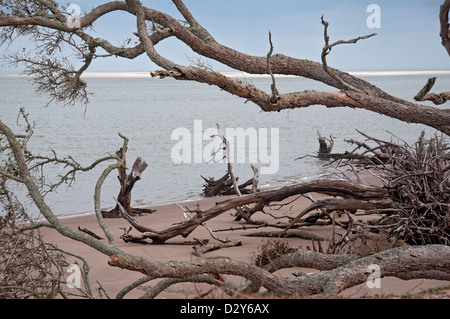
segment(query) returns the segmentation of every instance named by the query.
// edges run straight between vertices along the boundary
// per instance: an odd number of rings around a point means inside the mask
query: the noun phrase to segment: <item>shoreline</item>
[[[141,278],[143,274],[120,269],[107,265],[108,256],[102,254],[92,248],[74,240],[61,236],[56,230],[48,228],[40,228],[45,241],[55,243],[62,249],[84,257],[91,268],[89,275],[93,290],[98,288],[97,280],[112,298],[124,287]],[[174,244],[176,242],[198,239],[208,239],[210,243],[215,243],[209,232],[203,227],[197,227],[190,235],[185,238],[178,236],[171,239],[161,245],[125,242],[119,237],[131,226],[124,218],[107,219],[103,219],[115,239],[116,246],[124,252],[162,262],[173,261],[188,261],[198,258],[192,254],[194,246]],[[207,226],[214,231],[217,237],[234,241],[240,241],[243,245],[230,248],[224,248],[206,253],[204,258],[225,257],[245,262],[251,263],[260,246],[267,238],[242,236],[256,230],[242,228],[244,224],[234,221],[230,210],[206,222]],[[419,293],[438,287],[449,286],[450,281],[426,280],[419,279],[407,281],[391,277],[381,278],[381,288],[370,289],[364,284],[345,290],[339,294],[339,298],[360,298],[395,295],[399,297],[404,294]],[[142,225],[158,230],[163,230],[184,220],[182,209],[175,203],[159,205],[152,205],[148,208],[157,209],[154,213],[134,218]],[[196,298],[203,293],[211,291],[205,298],[231,298],[219,288],[210,286],[206,284],[186,283],[178,283],[160,294],[156,298],[181,299],[187,299]],[[94,213],[60,219],[67,225],[73,228],[82,227],[104,237]],[[295,216],[310,204],[309,198],[300,197],[296,201],[277,210],[270,210],[271,214]],[[182,205],[195,210],[198,203],[200,209],[212,208],[216,202],[220,202],[235,196],[234,195],[203,198],[197,201],[185,201]],[[311,246],[311,240],[298,238],[288,238],[289,245],[295,248],[306,249]],[[314,225],[303,228],[307,231],[320,236],[330,236],[330,230],[328,226],[318,226]],[[316,269],[295,267],[281,270],[275,273],[288,277],[292,277],[292,273],[300,271],[307,273],[318,271]],[[153,286],[155,282],[143,284],[143,288],[135,289],[125,296],[126,299],[140,297],[144,292],[145,287]],[[269,215],[258,212],[252,218],[259,221],[274,221]],[[362,178],[369,184],[378,182],[369,174]],[[229,276],[234,284],[242,284],[243,280],[239,277]],[[326,196],[312,193],[313,199],[318,200]],[[277,230],[267,226],[264,230]],[[131,233],[138,234],[134,228]],[[291,197],[282,202],[291,201]],[[324,243],[325,249],[328,244]]]
[[[283,181],[281,176],[278,178],[281,180],[271,183],[267,183],[262,185],[257,188],[263,190],[273,189],[282,187],[294,184],[313,180],[319,178],[325,177],[334,173],[333,171],[329,170],[325,170],[313,174],[300,177],[299,180]],[[152,208],[155,206],[161,206],[177,204],[183,204],[191,202],[199,201],[209,198],[203,196],[199,190],[199,193],[190,197],[177,200],[171,200],[163,201],[159,203],[155,203],[141,204],[143,203],[135,204],[132,203],[132,207],[139,208]],[[79,216],[90,215],[95,215],[95,211],[91,210],[92,211],[83,211],[79,212],[63,213],[56,215],[57,217],[62,219],[69,218],[74,218]],[[110,207],[104,207],[100,210],[108,210],[113,208],[112,206]],[[33,220],[40,221],[44,218],[39,217],[35,218]]]

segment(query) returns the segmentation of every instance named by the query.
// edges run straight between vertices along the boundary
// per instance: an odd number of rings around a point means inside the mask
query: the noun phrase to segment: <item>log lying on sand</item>
[[[244,234],[240,236],[251,237],[260,237],[279,238],[298,237],[296,238],[324,241],[328,240],[328,239],[311,232],[299,229],[288,229],[290,230],[274,231],[266,231],[250,233]]]
[[[164,244],[168,239],[178,236],[186,237],[194,230],[205,222],[222,214],[223,213],[236,208],[251,204],[263,204],[267,205],[273,202],[279,202],[292,196],[313,192],[325,194],[329,196],[338,197],[328,199],[328,201],[322,200],[318,203],[313,203],[296,217],[289,227],[290,228],[303,216],[315,209],[334,209],[338,206],[343,205],[348,208],[359,207],[366,207],[371,210],[391,208],[392,203],[388,197],[388,193],[384,188],[376,186],[363,185],[347,180],[330,180],[315,180],[286,186],[278,188],[235,197],[217,203],[211,208],[204,210],[196,209],[191,211],[192,218],[162,230],[157,230],[141,225],[119,205],[123,217],[138,231],[147,239],[151,239],[153,244]]]

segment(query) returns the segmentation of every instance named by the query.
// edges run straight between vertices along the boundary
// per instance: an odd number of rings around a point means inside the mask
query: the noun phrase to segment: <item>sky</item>
[[[328,65],[347,71],[376,70],[450,70],[450,58],[441,43],[439,35],[439,8],[444,0],[264,0],[185,0],[186,5],[194,16],[210,33],[218,42],[247,54],[265,56],[269,50],[268,31],[272,33],[274,53],[280,53],[298,58],[320,61],[320,56],[323,45],[323,27],[320,19],[322,15],[330,23],[329,28],[330,42],[348,39],[376,32],[377,36],[353,44],[341,45],[334,48],[328,57]],[[136,22],[134,17],[126,13],[113,13],[99,19],[90,33],[95,37],[102,37],[117,45],[129,38],[135,41]],[[133,60],[111,57],[96,60],[87,71],[100,72],[146,72],[160,69],[143,55]],[[169,39],[155,46],[160,54],[179,64],[190,64],[189,59],[198,56],[184,44],[175,39]],[[170,14],[176,18],[183,19],[170,0],[141,0],[145,6]],[[73,0],[70,4],[77,4],[82,10],[89,11],[94,7],[106,1],[94,0]],[[33,44],[21,39],[10,48],[31,48]],[[215,62],[209,62],[216,71],[230,71],[229,68]],[[18,72],[4,66],[2,61],[1,73]],[[377,4],[379,12],[366,10],[370,4]],[[380,23],[373,28],[367,23],[368,19]],[[3,46],[0,53],[5,51]]]

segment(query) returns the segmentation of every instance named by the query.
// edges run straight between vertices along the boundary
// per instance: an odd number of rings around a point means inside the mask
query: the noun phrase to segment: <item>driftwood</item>
[[[301,225],[318,223],[335,225],[334,212],[346,213],[351,222],[353,214],[373,214],[378,219],[368,224],[354,225],[350,222],[335,224],[349,231],[358,226],[374,232],[385,230],[397,240],[405,240],[409,243],[448,243],[449,237],[445,220],[449,207],[449,147],[443,139],[424,140],[423,134],[418,143],[412,146],[405,146],[375,139],[371,140],[379,145],[371,148],[367,144],[359,142],[356,146],[369,149],[378,157],[382,156],[386,164],[373,166],[383,174],[379,175],[384,182],[384,187],[363,185],[349,180],[339,179],[324,179],[295,184],[275,189],[239,196],[218,203],[210,209],[202,210],[198,207],[194,210],[188,210],[193,215],[190,219],[163,230],[155,230],[139,224],[129,213],[122,212],[123,216],[146,238],[157,244],[161,244],[176,236],[186,237],[199,226],[211,219],[223,213],[234,209],[241,212],[237,218],[244,218],[247,223],[253,223],[249,218],[255,211],[263,211],[264,207],[291,197],[314,192],[328,195],[328,198],[314,201],[287,224],[284,224],[284,232]],[[248,219],[242,212],[249,211]],[[427,158],[428,164],[423,164]],[[369,139],[367,135],[360,133]],[[270,225],[264,222],[264,226]],[[327,219],[325,223],[322,219]]]
[[[331,135],[328,143],[327,145],[326,138],[322,136],[318,131],[318,135],[319,149],[318,153],[318,157],[320,158],[324,158],[328,157],[329,154],[331,154],[334,144],[334,141]]]
[[[172,282],[188,281],[218,283],[215,277],[228,274],[245,278],[254,287],[262,286],[270,293],[291,297],[318,294],[334,296],[344,289],[366,282],[371,273],[367,267],[376,263],[380,269],[380,277],[393,276],[403,279],[423,278],[443,280],[450,280],[450,248],[448,244],[448,228],[450,181],[449,145],[443,138],[427,140],[422,136],[418,143],[407,147],[372,139],[385,147],[390,160],[379,168],[382,172],[386,187],[362,185],[348,180],[334,180],[330,179],[316,180],[236,197],[218,203],[210,209],[190,211],[193,217],[164,231],[154,231],[137,223],[118,202],[120,213],[130,221],[161,243],[179,234],[185,237],[204,222],[236,207],[253,204],[279,202],[291,197],[313,192],[321,193],[330,196],[330,200],[314,201],[307,210],[320,209],[327,216],[333,216],[335,207],[351,207],[359,200],[358,206],[368,205],[362,213],[387,214],[374,224],[367,224],[367,228],[385,229],[387,233],[404,234],[418,236],[409,239],[427,242],[434,240],[447,244],[397,247],[363,257],[357,255],[327,254],[301,250],[283,253],[263,267],[227,258],[202,258],[186,261],[161,262],[144,256],[134,256],[124,252],[116,244],[96,209],[96,215],[108,241],[100,241],[82,231],[69,227],[56,217],[43,198],[40,190],[28,166],[26,147],[26,142],[31,135],[18,141],[18,136],[0,121],[0,132],[6,139],[1,138],[2,147],[6,152],[6,159],[14,159],[14,165],[1,166],[0,171],[2,177],[21,183],[26,187],[33,201],[47,221],[28,225],[16,230],[20,233],[40,227],[51,227],[67,238],[79,241],[109,257],[108,265],[139,272],[145,275],[120,291],[117,297],[121,298],[132,289],[145,282],[157,279],[158,283],[154,287],[167,287]],[[284,277],[271,272],[288,267],[309,267],[324,271],[292,278]],[[220,280],[225,291],[231,291],[233,295],[246,291],[245,287],[237,287]],[[157,295],[160,290],[152,288],[152,296]],[[112,167],[116,168],[123,162],[117,161]],[[9,247],[14,248],[18,241],[11,242]],[[356,238],[364,245],[365,238]],[[349,226],[347,235],[353,230]],[[349,219],[352,214],[346,212]],[[338,242],[343,242],[344,236]]]
[[[103,239],[105,239],[100,236],[99,236],[93,232],[86,228],[82,228],[79,226],[78,225],[78,230],[79,230],[83,232],[88,234],[96,239],[100,240]]]
[[[376,165],[385,163],[388,159],[382,147],[372,147],[366,143],[358,141],[351,139],[345,139],[346,142],[356,146],[353,150],[340,153],[332,153],[334,142],[332,135],[330,138],[323,137],[318,131],[318,135],[319,149],[316,156],[314,155],[306,155],[298,157],[295,160],[303,159],[304,157],[309,156],[316,157],[320,159],[327,160],[332,160],[332,162],[340,160],[347,160],[351,161],[355,164],[376,164]],[[356,152],[361,149],[365,150],[361,154]],[[365,134],[357,130],[361,135],[366,136]]]
[[[444,280],[450,280],[450,247],[442,245],[429,245],[427,246],[410,246],[393,248],[370,256],[360,258],[355,255],[328,255],[309,251],[297,250],[292,253],[283,254],[276,262],[276,267],[272,266],[270,270],[227,258],[201,258],[190,261],[165,263],[152,260],[143,257],[118,254],[111,255],[107,263],[112,266],[139,272],[151,279],[162,278],[191,278],[196,275],[211,273],[216,274],[241,276],[249,280],[252,285],[261,285],[270,292],[279,295],[295,297],[317,294],[322,294],[326,296],[335,296],[345,289],[366,282],[371,274],[367,267],[375,263],[380,267],[380,277],[393,276],[404,279],[423,278],[432,278]],[[272,271],[292,267],[309,267],[325,271],[294,278],[288,278],[272,273]]]
[[[390,197],[396,204],[395,214],[389,216],[390,233],[396,238],[404,239],[408,244],[450,244],[450,230],[448,221],[450,214],[450,145],[445,137],[436,135],[429,139],[425,138],[425,134],[423,131],[417,142],[412,145],[401,145],[371,138],[375,142],[385,145],[386,153],[389,159],[386,165],[373,168],[379,171]]]
[[[126,174],[126,164],[123,149],[121,149],[115,153],[124,161],[122,166],[118,168],[119,174],[118,178],[121,186],[119,194],[117,200],[127,212],[129,214],[134,216],[144,214],[148,214],[153,212],[156,210],[144,208],[137,208],[131,207],[131,192],[133,188],[135,183],[140,179],[141,175],[148,165],[143,159],[138,156],[134,163],[130,174]],[[119,218],[122,216],[119,209],[119,205],[117,203],[114,208],[108,211],[101,211],[103,218]]]
[[[210,197],[228,195],[233,195],[237,193],[235,189],[229,171],[223,176],[217,180],[211,177],[209,178],[202,177],[206,184],[203,185],[203,189],[202,194],[206,197]],[[242,194],[248,194],[254,191],[246,187],[253,186],[253,178],[238,186],[239,190]],[[236,177],[236,181],[240,178]]]
[[[215,244],[208,243],[203,245],[193,247],[194,251],[192,254],[198,257],[202,257],[205,253],[223,248],[234,247],[243,245],[241,241],[234,241],[236,242],[231,242]]]
[[[335,209],[338,204],[353,208],[358,207],[358,202],[361,207],[367,207],[372,210],[377,209],[384,209],[392,204],[389,199],[387,191],[381,187],[375,186],[362,185],[348,180],[340,179],[335,180],[331,179],[327,180],[317,180],[285,186],[283,187],[240,196],[216,203],[216,205],[206,210],[201,210],[198,208],[192,211],[195,215],[191,218],[161,231],[152,229],[148,227],[141,225],[119,205],[122,216],[137,230],[142,233],[147,239],[151,239],[153,244],[161,244],[165,242],[169,239],[178,236],[187,237],[190,233],[205,222],[220,215],[225,212],[240,207],[253,204],[258,205],[281,201],[292,196],[314,192],[325,194],[331,196],[338,196],[342,198],[331,199],[327,202],[321,200],[319,204],[315,204],[314,208],[331,209]],[[297,217],[297,219],[314,209],[310,206]]]
[[[316,240],[323,241],[328,240],[328,239],[308,231],[296,229],[296,230],[292,229],[290,229],[286,231],[272,231],[262,232],[250,233],[242,235],[242,236],[251,237],[263,237],[280,238],[299,237],[297,238]]]
[[[417,101],[431,101],[436,105],[440,105],[446,103],[449,99],[450,101],[450,92],[443,92],[438,94],[434,93],[429,93],[430,89],[431,90],[435,83],[436,79],[436,77],[430,77],[424,87],[422,88],[414,98]]]

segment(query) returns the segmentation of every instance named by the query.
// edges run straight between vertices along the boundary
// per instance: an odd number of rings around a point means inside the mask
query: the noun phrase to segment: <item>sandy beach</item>
[[[62,236],[54,230],[43,227],[42,232],[46,241],[55,243],[61,248],[86,258],[91,268],[89,275],[93,289],[98,288],[97,280],[112,298],[123,288],[141,277],[141,274],[112,267],[107,264],[108,257],[81,243]],[[113,235],[117,246],[125,252],[159,261],[180,260],[178,261],[197,259],[193,254],[193,245],[180,245],[171,243],[199,239],[207,239],[212,243],[216,243],[205,227],[198,227],[186,239],[179,236],[168,241],[163,245],[145,244],[125,242],[119,237],[131,226],[124,218],[105,219],[106,224]],[[235,221],[230,210],[206,222],[207,226],[214,231],[219,238],[240,241],[243,245],[229,248],[224,248],[206,253],[204,257],[224,256],[238,260],[251,263],[254,256],[262,242],[268,239],[260,237],[247,237],[243,234],[265,230],[275,230],[275,228],[248,229],[229,230],[233,228],[239,228],[243,226],[242,222]],[[369,289],[365,283],[342,292],[339,296],[347,298],[402,296],[415,294],[426,291],[431,288],[450,286],[450,281],[424,280],[403,280],[391,277],[381,278],[381,287]],[[219,288],[205,284],[180,283],[172,286],[157,296],[157,298],[230,298]],[[182,209],[175,203],[150,207],[157,211],[145,216],[136,217],[137,221],[142,225],[161,230],[184,220]],[[82,227],[104,237],[101,229],[94,214],[86,214],[81,216],[68,217],[61,219],[72,228]],[[266,213],[270,213],[275,216],[281,216],[285,215],[295,217],[299,212],[311,203],[308,199],[301,197],[294,202],[279,209],[266,209]],[[200,209],[210,208],[217,202],[224,200],[230,197],[217,197],[215,198],[205,198],[197,202],[189,202],[179,203],[193,210],[198,202]],[[306,250],[311,247],[311,240],[298,238],[288,238],[290,246]],[[303,229],[324,237],[330,237],[330,226],[311,226]],[[138,298],[143,295],[145,288],[155,284],[155,282],[150,282],[128,293],[124,298]],[[292,276],[293,272],[301,271],[306,273],[318,271],[316,269],[290,268],[276,272],[284,276]],[[262,220],[275,221],[270,215],[258,212],[252,218],[256,220]],[[366,178],[366,183],[380,183],[370,176]],[[236,283],[243,283],[243,278],[228,278]],[[311,194],[314,199],[319,199],[324,196],[317,194]],[[131,233],[138,234],[134,228]],[[283,202],[288,202],[293,199],[287,199]],[[326,241],[323,245],[327,247]],[[217,231],[227,229],[227,231]]]

